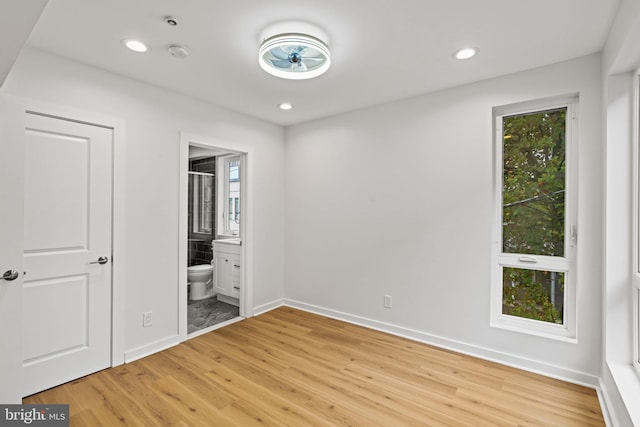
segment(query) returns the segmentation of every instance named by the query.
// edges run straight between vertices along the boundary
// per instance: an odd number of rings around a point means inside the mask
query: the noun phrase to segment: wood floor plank
[[[489,426],[510,425],[500,416],[493,414],[486,416],[477,416],[470,412],[468,408],[455,406],[455,396],[458,388],[452,387],[444,393],[432,384],[408,382],[403,377],[399,377],[392,374],[388,374],[377,369],[365,366],[360,363],[354,363],[345,370],[345,375],[362,375],[370,381],[372,388],[385,389],[387,394],[401,400],[405,407],[410,407],[422,409],[422,415],[416,415],[417,420],[427,416],[430,420],[429,425],[435,424],[435,422],[442,423],[446,425],[455,425],[463,420],[473,421],[473,425],[484,425]],[[517,419],[511,418],[511,425],[515,424]]]
[[[368,425],[425,425],[407,414],[381,404],[379,399],[373,398],[356,385],[338,376],[329,374],[325,372],[319,373],[304,369],[292,368],[283,374],[287,379],[301,386],[312,383],[314,394],[333,401],[335,405],[339,405],[368,419]],[[335,398],[341,395],[341,399]]]
[[[303,425],[325,425],[322,418],[305,409],[303,405],[279,393],[277,389],[270,389],[256,383],[247,377],[244,369],[235,369],[224,364],[220,365],[205,374],[214,380],[227,385],[226,392],[237,397],[235,402],[237,406],[241,405],[252,410],[271,415],[284,425],[290,426]]]
[[[104,425],[95,415],[91,410],[84,410],[77,412],[70,416],[70,425],[73,425],[77,427],[100,427]]]
[[[409,340],[291,308],[282,307],[256,317],[232,324],[179,345],[128,364],[105,370],[26,398],[23,403],[69,403],[72,426],[365,426],[484,426],[488,427],[545,426],[604,426],[602,413],[594,390]]]
[[[78,403],[78,408],[91,411],[95,417],[104,425],[129,425],[136,420],[143,420],[147,418],[139,410],[133,409],[131,399],[113,398],[115,396],[122,396],[124,390],[105,383],[105,373],[102,371],[69,384],[69,389]],[[70,418],[72,418],[75,411],[72,411],[70,405]]]
[[[167,376],[157,381],[152,385],[152,389],[156,391],[159,398],[176,413],[176,418],[187,420],[193,425],[209,426],[216,425],[233,425],[232,421],[227,418],[210,403],[207,395],[201,395],[192,390],[189,386],[171,376]],[[146,425],[143,422],[139,425]]]
[[[324,398],[320,396],[315,396],[307,402],[305,404],[308,409],[316,413],[321,414],[326,421],[332,426],[366,426],[371,425],[371,420],[360,415],[356,412],[350,409],[345,405],[337,403],[333,400]]]

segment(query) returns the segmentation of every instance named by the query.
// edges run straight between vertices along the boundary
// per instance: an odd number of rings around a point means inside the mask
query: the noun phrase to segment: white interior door
[[[22,109],[12,104],[4,97],[0,97],[0,277],[6,272],[17,272],[17,276],[14,280],[11,275],[4,279],[0,279],[0,403],[11,404],[21,403],[21,363],[22,359],[21,320],[23,273],[23,146],[24,113]]]
[[[36,114],[27,113],[24,140],[24,283],[22,303],[22,328],[23,332],[22,357],[22,395],[26,396],[110,366],[111,318],[112,194],[112,157],[113,133],[112,129]]]

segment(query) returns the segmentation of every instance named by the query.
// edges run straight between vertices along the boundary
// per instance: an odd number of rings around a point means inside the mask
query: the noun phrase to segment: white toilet
[[[213,266],[208,264],[204,264],[202,265],[197,265],[188,267],[188,283],[190,286],[189,299],[194,300],[201,300],[213,296]]]

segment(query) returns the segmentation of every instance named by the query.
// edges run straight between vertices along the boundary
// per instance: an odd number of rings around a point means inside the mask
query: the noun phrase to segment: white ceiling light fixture
[[[127,40],[123,40],[123,43],[129,50],[140,53],[148,52],[150,49],[146,44],[138,40],[132,39],[125,39]]]
[[[173,27],[178,26],[178,21],[175,17],[171,16],[165,16],[164,19],[165,22],[169,25]]]
[[[469,59],[473,57],[478,53],[478,49],[476,48],[464,48],[455,52],[454,57],[457,59],[462,60]]]
[[[322,33],[317,28],[311,28],[310,24],[292,23],[284,23],[272,27],[270,31],[265,31],[259,50],[259,64],[266,72],[277,77],[297,80],[315,78],[326,72],[330,66],[330,52],[326,41],[326,37],[309,35]],[[298,32],[293,28],[306,30]],[[281,30],[288,28],[286,32]]]
[[[282,103],[277,106],[282,110],[291,110],[293,107],[293,105],[289,103]]]

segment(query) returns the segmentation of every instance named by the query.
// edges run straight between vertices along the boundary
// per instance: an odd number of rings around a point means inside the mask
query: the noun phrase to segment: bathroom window
[[[575,251],[577,236],[574,204],[575,182],[574,129],[576,125],[577,99],[529,103],[495,109],[496,137],[495,189],[496,197],[496,231],[492,283],[491,325],[534,334],[572,340],[575,338]]]
[[[224,210],[218,213],[220,222],[223,226],[219,231],[220,235],[238,236],[240,232],[240,220],[241,208],[240,204],[241,176],[241,156],[220,157],[219,167],[224,173],[220,175],[221,179],[218,184],[222,190],[219,195],[221,201],[220,206],[224,206]]]

